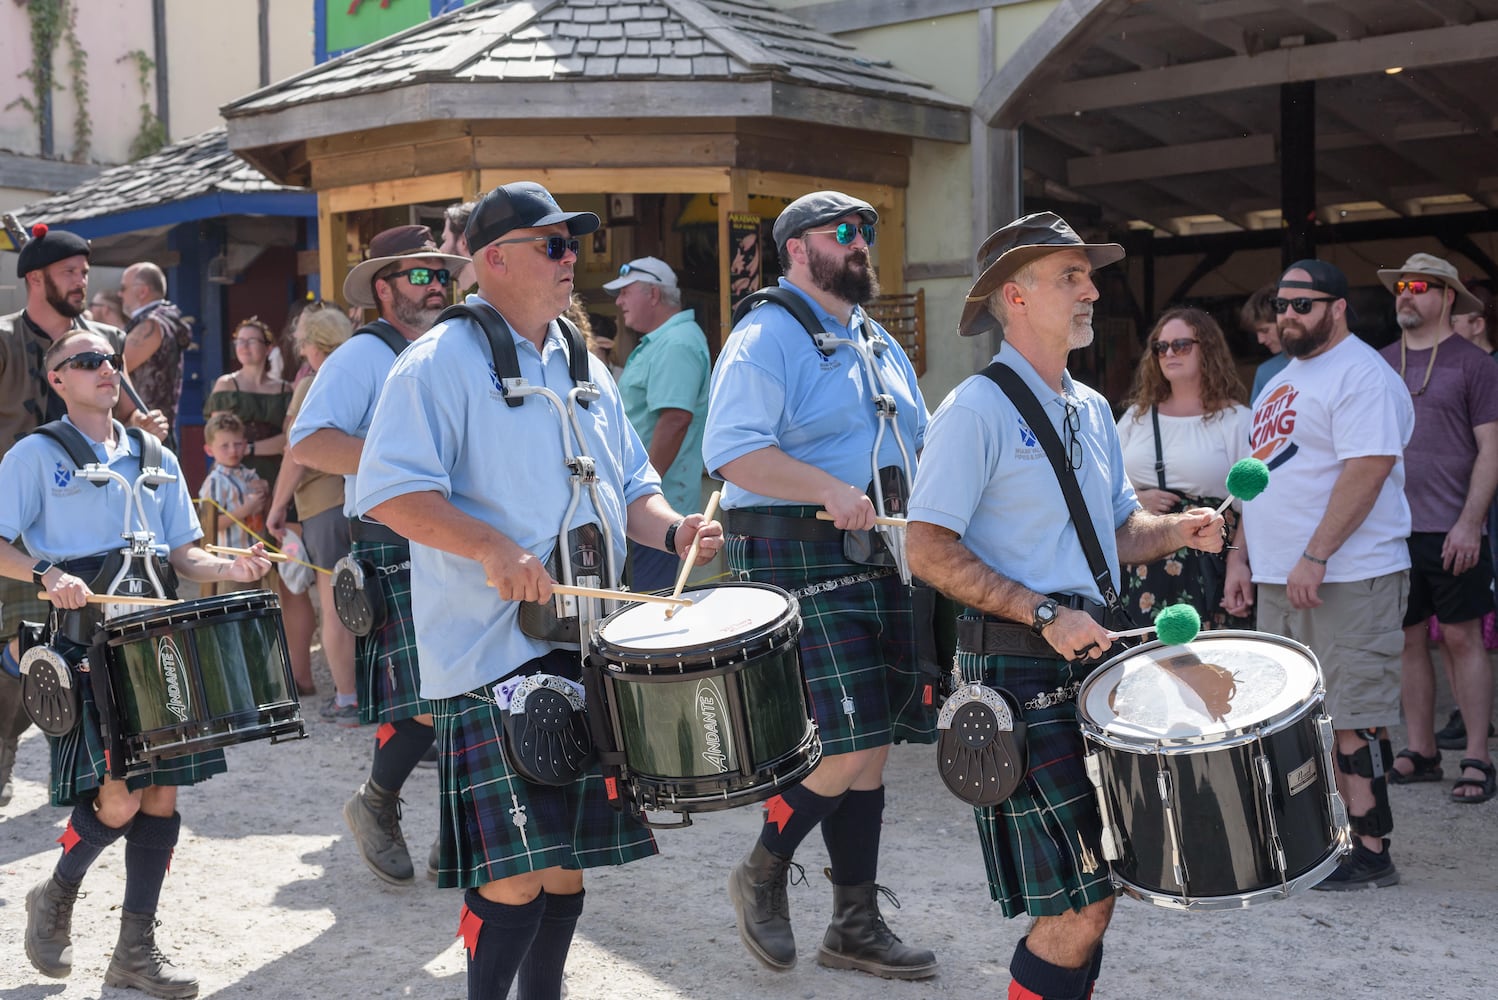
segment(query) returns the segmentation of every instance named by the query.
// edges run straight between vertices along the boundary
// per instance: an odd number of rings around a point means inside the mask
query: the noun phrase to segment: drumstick
[[[250,549],[210,544],[204,544],[203,549],[209,553],[239,556],[251,556],[256,554]],[[273,562],[286,562],[290,560],[289,556],[283,553],[267,551],[262,553],[258,556]]]
[[[183,602],[179,600],[139,596],[98,594],[89,594],[86,599],[86,603],[93,604],[130,604],[148,606],[170,606]],[[39,592],[36,600],[50,600],[48,592]]]
[[[679,598],[698,555],[701,535],[700,529],[694,537],[671,594],[671,598]],[[712,520],[716,513],[721,497],[721,491],[716,490],[711,493],[703,515],[703,524]],[[679,606],[673,605],[666,609],[665,615],[668,620],[674,616]]]
[[[553,584],[552,591],[563,595],[621,601],[651,603],[662,603],[670,605],[690,606],[694,602],[688,598],[663,596],[627,591],[593,588],[559,584]]]
[[[894,517],[882,516],[875,516],[874,521],[875,525],[880,525],[894,527],[907,527],[907,519]],[[819,510],[816,514],[816,519],[827,521],[833,521],[834,517],[831,513],[824,510]]]

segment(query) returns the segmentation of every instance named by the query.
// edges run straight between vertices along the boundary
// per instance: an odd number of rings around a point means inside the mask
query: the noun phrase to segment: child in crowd
[[[222,517],[219,521],[217,545],[247,549],[255,540],[249,532],[263,536],[266,510],[270,492],[268,483],[253,470],[242,464],[248,446],[243,423],[233,413],[218,413],[208,420],[204,428],[205,450],[215,463],[200,488],[199,498],[215,503],[232,517]]]

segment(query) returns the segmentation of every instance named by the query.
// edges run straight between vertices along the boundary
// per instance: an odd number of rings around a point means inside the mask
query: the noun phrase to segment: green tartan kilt
[[[974,809],[992,896],[1008,918],[1024,914],[1043,917],[1081,909],[1115,894],[1101,847],[1101,825],[1095,790],[1084,770],[1084,748],[1074,700],[1043,710],[1024,709],[1029,770],[1018,790],[998,806]],[[1095,665],[1021,656],[957,654],[964,677],[982,677],[986,683],[1007,688],[1022,704],[1036,695],[1084,679]]]
[[[846,561],[840,541],[808,542],[731,534],[726,538],[725,558],[736,579],[771,584],[797,595],[803,625],[797,652],[824,755],[836,755],[903,742],[935,743],[939,675],[922,672],[917,654],[915,617],[910,590],[892,570],[876,578],[838,585],[811,594],[797,593],[821,584],[878,572],[877,568]],[[793,516],[812,516],[819,507],[749,508]]]
[[[61,737],[47,737],[51,754],[50,802],[55,807],[69,807],[96,795],[108,772],[108,761],[91,684],[87,676],[75,672],[74,678],[81,693],[82,712],[79,722],[72,731]],[[126,778],[128,788],[133,791],[152,786],[184,786],[196,784],[228,770],[222,749],[161,760],[148,772]],[[63,651],[69,662],[77,662],[86,651],[69,643],[71,650]]]
[[[411,598],[411,572],[409,566],[386,573],[378,569],[409,562],[409,555],[403,548],[382,543],[355,541],[352,545],[353,558],[369,560],[377,569],[372,583],[382,588],[386,610],[385,623],[367,636],[356,638],[356,678],[360,721],[367,724],[398,721],[433,712],[432,703],[419,695],[420,676]]]
[[[595,769],[567,786],[540,785],[523,779],[511,769],[502,749],[502,715],[485,688],[472,693],[433,701],[440,784],[439,887],[476,887],[499,879],[554,867],[574,870],[624,864],[659,853],[652,833],[627,811],[620,812],[608,803],[602,775]],[[528,673],[538,669],[562,675],[566,670],[548,669],[544,657],[521,668]],[[562,653],[575,661],[577,653]]]

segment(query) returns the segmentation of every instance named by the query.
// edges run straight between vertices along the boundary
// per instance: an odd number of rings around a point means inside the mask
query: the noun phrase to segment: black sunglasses
[[[51,371],[55,372],[65,368],[89,372],[98,370],[105,362],[109,362],[116,372],[124,372],[124,359],[120,353],[106,354],[96,351],[85,351],[66,358],[55,365]]]
[[[414,286],[424,286],[430,284],[434,279],[438,284],[446,286],[451,280],[451,272],[445,268],[414,267],[403,271],[394,272],[386,276],[386,279],[392,281],[397,278],[404,276],[408,278],[410,284]]]
[[[1275,314],[1281,315],[1292,309],[1301,316],[1309,313],[1316,303],[1336,301],[1338,297],[1322,297],[1318,298],[1300,297],[1291,299],[1276,297],[1272,303]]]
[[[1178,356],[1183,356],[1191,352],[1198,341],[1194,339],[1180,338],[1168,341],[1156,341],[1151,344],[1151,349],[1157,357],[1163,357],[1168,351],[1172,351]]]
[[[580,247],[580,240],[574,237],[554,236],[538,236],[495,241],[496,245],[510,244],[530,242],[545,242],[545,255],[550,259],[556,261],[562,260],[568,252],[577,253]]]
[[[835,229],[808,231],[802,235],[821,234],[833,234],[838,244],[844,246],[851,245],[858,235],[862,235],[867,245],[872,247],[876,239],[876,226],[870,223],[856,224],[844,222],[839,224]]]

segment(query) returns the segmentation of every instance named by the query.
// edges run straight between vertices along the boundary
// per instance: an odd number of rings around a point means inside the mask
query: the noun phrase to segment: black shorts
[[[1478,563],[1465,572],[1455,575],[1442,566],[1442,549],[1447,534],[1436,532],[1416,532],[1407,541],[1411,561],[1409,599],[1403,626],[1408,627],[1419,624],[1433,615],[1442,623],[1460,623],[1477,619],[1494,610],[1492,561],[1486,543],[1480,546]]]

